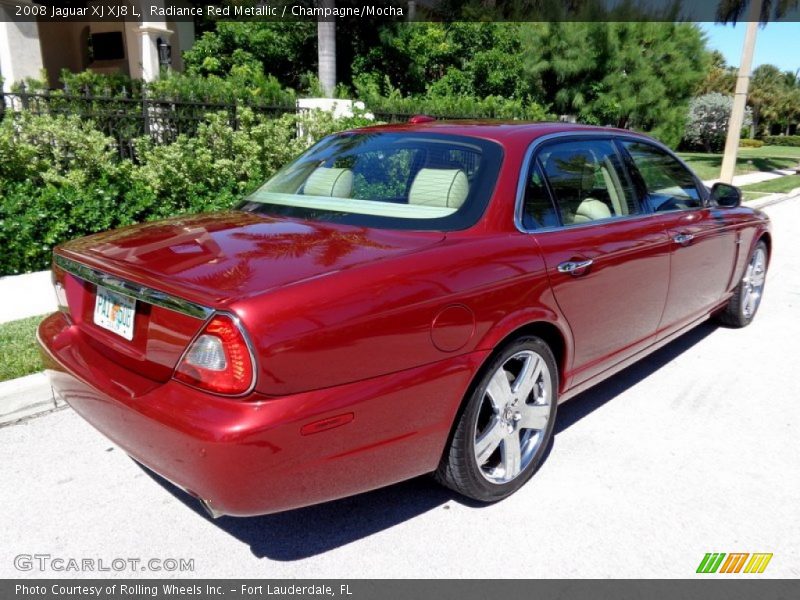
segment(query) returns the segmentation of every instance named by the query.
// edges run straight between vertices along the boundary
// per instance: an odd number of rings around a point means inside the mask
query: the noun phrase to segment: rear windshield
[[[393,229],[444,230],[464,229],[476,223],[482,214],[494,187],[502,158],[502,148],[496,143],[469,137],[420,133],[382,133],[365,131],[328,136],[280,171],[244,201],[241,209],[265,214]]]

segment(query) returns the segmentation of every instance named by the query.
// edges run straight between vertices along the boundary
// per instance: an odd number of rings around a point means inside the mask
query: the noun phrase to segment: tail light
[[[198,388],[225,395],[236,395],[245,393],[253,387],[254,367],[249,347],[242,331],[231,316],[223,314],[217,314],[209,321],[184,354],[176,368],[174,377],[180,381]]]
[[[51,279],[54,289],[58,310],[63,312],[69,314],[69,309],[66,291],[64,285],[64,272],[53,267],[51,271]]]

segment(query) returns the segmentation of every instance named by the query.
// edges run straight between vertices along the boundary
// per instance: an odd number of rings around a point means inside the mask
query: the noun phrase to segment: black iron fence
[[[96,127],[114,140],[121,158],[134,158],[134,140],[145,136],[160,144],[172,143],[180,134],[193,135],[209,113],[226,113],[230,126],[236,130],[240,126],[239,116],[242,109],[246,107],[256,114],[276,118],[288,113],[294,114],[301,110],[294,105],[278,105],[238,102],[223,102],[156,97],[146,90],[137,90],[134,95],[124,88],[114,94],[110,91],[99,95],[87,89],[81,91],[65,90],[29,90],[22,85],[7,94],[0,89],[0,119],[7,112],[18,113],[25,111],[39,115],[76,115],[81,118],[93,121]],[[414,113],[375,111],[372,116],[379,122],[406,122]],[[430,115],[442,119],[494,118],[493,114],[436,114]]]
[[[229,125],[235,129],[239,127],[239,112],[245,107],[260,115],[276,117],[299,110],[293,105],[274,105],[251,103],[229,103],[152,97],[145,93],[134,96],[124,89],[116,94],[94,95],[87,91],[75,93],[68,90],[39,90],[29,91],[22,86],[13,92],[5,93],[0,89],[0,116],[9,111],[16,113],[24,111],[39,115],[76,115],[83,119],[92,120],[96,127],[114,140],[121,157],[133,157],[133,143],[135,139],[146,136],[158,143],[170,143],[182,134],[193,135],[209,113],[227,112]]]

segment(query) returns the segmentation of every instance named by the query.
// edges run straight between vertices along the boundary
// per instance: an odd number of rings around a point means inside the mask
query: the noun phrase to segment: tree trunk
[[[759,112],[757,106],[753,106],[752,116],[752,120],[750,128],[750,139],[754,139],[757,135],[757,131],[759,118]]]
[[[333,97],[336,84],[336,24],[333,17],[329,17],[328,20],[318,19],[318,76],[322,90],[326,97]],[[320,7],[333,9],[335,6],[335,0],[320,0]]]

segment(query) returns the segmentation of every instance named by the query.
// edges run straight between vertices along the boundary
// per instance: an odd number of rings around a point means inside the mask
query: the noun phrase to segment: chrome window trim
[[[87,266],[83,264],[56,254],[53,262],[60,268],[76,277],[93,284],[102,286],[121,294],[157,306],[178,312],[194,318],[205,320],[215,311],[205,306],[141,285],[130,282]]]
[[[690,168],[666,146],[656,140],[634,134],[630,134],[591,130],[593,131],[568,131],[549,134],[536,138],[528,147],[524,156],[519,175],[515,201],[514,222],[516,228],[520,233],[528,234],[545,233],[570,229],[577,229],[618,222],[650,217],[656,214],[666,214],[672,212],[695,210],[707,207],[707,189]],[[646,211],[635,215],[612,217],[584,223],[552,226],[533,229],[526,229],[523,224],[524,197],[527,180],[527,175],[537,150],[548,142],[563,139],[576,138],[599,139],[608,140],[612,142],[626,140],[649,144],[663,151],[680,163],[691,175],[700,194],[703,206],[697,208],[683,209],[678,209],[656,213]]]

